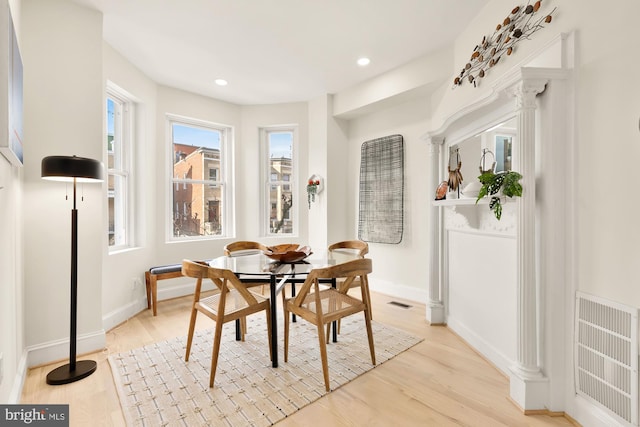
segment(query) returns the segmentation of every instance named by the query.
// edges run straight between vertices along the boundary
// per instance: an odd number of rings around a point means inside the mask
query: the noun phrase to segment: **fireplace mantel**
[[[563,364],[565,355],[551,356],[551,360],[543,360],[542,351],[559,337],[552,334],[545,335],[544,326],[563,315],[546,309],[544,297],[546,287],[553,285],[551,277],[565,276],[560,263],[546,264],[545,260],[552,256],[562,260],[566,257],[565,249],[544,240],[545,236],[562,236],[567,232],[549,207],[553,201],[563,201],[567,187],[554,185],[550,177],[562,178],[570,147],[557,145],[559,141],[565,141],[568,132],[565,117],[568,108],[567,93],[571,76],[568,70],[560,68],[516,68],[498,81],[490,91],[484,91],[480,98],[451,115],[441,127],[424,135],[423,139],[429,143],[430,169],[428,187],[434,189],[445,177],[448,148],[512,116],[516,121],[516,142],[513,147],[514,169],[522,174],[523,195],[513,202],[514,230],[510,237],[515,237],[515,283],[516,291],[510,304],[514,304],[515,338],[513,359],[488,345],[483,348],[482,338],[456,331],[510,377],[512,399],[524,410],[549,408],[549,375],[542,369],[552,363]],[[450,257],[456,257],[450,251],[445,210],[460,210],[462,214],[471,209],[488,209],[485,203],[476,204],[474,199],[459,199],[432,202],[429,208],[429,299],[425,318],[433,325],[455,322],[449,315],[449,295],[456,295],[456,289],[449,289]]]

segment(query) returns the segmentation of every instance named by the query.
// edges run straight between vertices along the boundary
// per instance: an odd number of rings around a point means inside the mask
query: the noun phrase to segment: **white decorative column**
[[[429,243],[429,272],[428,283],[429,299],[426,310],[426,318],[432,325],[445,324],[445,312],[442,300],[441,287],[441,265],[440,256],[442,248],[441,230],[440,223],[440,207],[434,205],[430,202],[428,211],[429,215],[428,239]],[[435,197],[435,190],[440,181],[441,152],[444,141],[444,137],[431,137],[429,141],[429,161],[430,170],[428,184],[427,188],[432,190],[433,194],[433,198],[427,199],[431,202]]]
[[[517,242],[517,362],[511,369],[510,382],[510,394],[512,399],[525,410],[543,409],[548,399],[548,380],[542,373],[539,357],[539,309],[536,276],[537,253],[536,248],[536,174],[535,166],[536,136],[536,96],[544,90],[548,80],[523,78],[508,91],[516,98],[516,112],[518,123],[518,139],[513,149],[516,168],[522,175],[523,194],[518,203],[517,228],[516,236]]]

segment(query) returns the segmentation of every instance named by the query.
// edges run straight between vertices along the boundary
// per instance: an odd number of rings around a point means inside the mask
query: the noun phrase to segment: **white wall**
[[[449,269],[448,273],[449,291],[447,297],[448,305],[447,322],[449,326],[496,365],[506,374],[516,358],[517,297],[516,262],[516,245],[515,236],[495,233],[487,234],[453,228],[447,231]]]
[[[71,190],[64,183],[43,181],[40,176],[40,164],[43,157],[51,155],[75,155],[101,160],[103,152],[102,16],[98,13],[61,0],[29,0],[22,3],[22,48],[24,68],[24,136],[25,144],[23,225],[25,260],[24,264],[26,329],[25,344],[31,348],[30,363],[39,363],[68,358],[70,292],[71,198],[65,201],[65,193]],[[98,184],[87,184],[78,190],[84,194],[84,202],[78,201],[78,237],[79,259],[78,282],[78,353],[103,348],[105,339],[102,322],[102,256],[106,234],[102,226],[104,204],[102,186]]]
[[[8,402],[22,354],[21,350],[24,344],[23,301],[23,272],[21,267],[23,258],[22,237],[23,230],[20,218],[22,214],[22,199],[21,170],[17,167],[11,165],[4,157],[0,155],[0,199],[0,254],[0,283],[4,284],[0,288],[0,324],[3,331],[0,335],[0,352],[2,356],[1,367],[4,376],[0,380],[0,402]]]
[[[124,321],[146,307],[146,295],[144,283],[144,271],[154,264],[157,243],[163,241],[154,231],[161,217],[157,215],[155,209],[158,191],[154,188],[157,165],[156,118],[157,84],[134,67],[109,45],[103,42],[103,56],[104,80],[114,84],[127,93],[134,103],[134,119],[136,127],[133,131],[133,163],[131,179],[135,194],[132,209],[134,215],[133,244],[130,249],[113,252],[105,245],[103,248],[102,307],[104,326],[107,330]],[[107,228],[106,208],[103,229]],[[106,186],[102,197],[106,198]],[[102,158],[107,159],[105,150]]]
[[[0,383],[0,402],[16,402],[19,397],[19,391],[15,384],[19,383],[25,368],[20,366],[23,356],[22,350],[25,338],[24,332],[23,303],[24,284],[22,264],[24,260],[22,239],[23,231],[21,218],[23,213],[22,206],[23,189],[22,180],[22,168],[14,166],[0,154],[0,255],[0,284],[0,320],[0,353],[3,357],[0,361],[0,369],[3,373]],[[19,43],[22,47],[20,35],[21,27],[21,5],[19,0],[13,0],[9,2]],[[3,51],[3,56],[8,53]]]
[[[353,230],[351,219],[349,215],[351,187],[344,184],[349,182],[349,176],[351,172],[349,165],[348,140],[348,121],[333,116],[332,102],[329,102],[327,108],[327,118],[326,125],[327,131],[326,152],[326,173],[324,177],[327,193],[324,197],[327,211],[326,221],[319,220],[314,224],[325,222],[327,226],[325,246],[335,242],[357,238],[357,229]]]
[[[353,194],[349,185],[345,185],[349,180],[351,174],[349,154],[346,148],[348,144],[348,123],[344,120],[334,116],[334,97],[330,95],[324,95],[308,101],[309,121],[309,143],[307,160],[308,168],[307,178],[313,175],[320,176],[323,181],[323,191],[315,196],[315,201],[308,210],[308,244],[313,248],[326,248],[330,243],[357,238],[357,230],[353,227],[352,218],[349,209]]]
[[[321,247],[326,247],[328,242],[329,214],[328,196],[331,192],[326,188],[328,184],[328,152],[329,134],[328,123],[331,119],[328,114],[330,97],[325,95],[313,99],[308,102],[309,120],[309,141],[307,166],[308,172],[305,177],[305,181],[313,174],[323,177],[325,190],[316,196],[315,201],[310,208],[307,203],[309,224],[313,224],[308,230],[308,243],[312,248]]]
[[[421,138],[429,124],[430,109],[427,100],[419,99],[351,120],[348,129],[349,187],[351,194],[349,213],[355,234],[357,237],[358,205],[358,190],[361,144],[369,140],[393,134],[402,134],[404,139],[404,150],[405,171],[403,240],[397,245],[370,243],[370,257],[386,261],[374,263],[374,269],[371,279],[371,287],[376,290],[401,297],[423,302],[427,300],[427,240],[427,204],[435,193],[435,189],[426,188],[428,156],[428,147]]]

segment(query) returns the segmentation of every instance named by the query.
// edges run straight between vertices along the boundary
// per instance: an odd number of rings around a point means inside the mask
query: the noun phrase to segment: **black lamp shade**
[[[41,177],[45,179],[64,181],[71,181],[75,178],[77,182],[103,181],[103,167],[102,163],[96,160],[92,159],[74,156],[49,156],[42,159],[41,168]]]

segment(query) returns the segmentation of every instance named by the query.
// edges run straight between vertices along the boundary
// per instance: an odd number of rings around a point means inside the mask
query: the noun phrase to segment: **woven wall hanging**
[[[404,160],[403,135],[391,135],[364,142],[361,148],[361,158],[359,192],[359,211],[358,234],[359,239],[367,242],[397,244],[401,242],[403,234]]]

